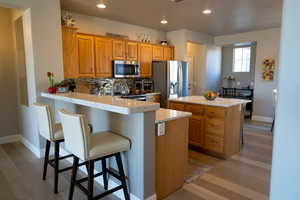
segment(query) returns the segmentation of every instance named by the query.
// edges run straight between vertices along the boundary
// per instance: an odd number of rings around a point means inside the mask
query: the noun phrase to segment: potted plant
[[[54,74],[50,72],[47,73],[48,81],[49,85],[48,92],[52,94],[56,93],[56,88],[54,82]]]

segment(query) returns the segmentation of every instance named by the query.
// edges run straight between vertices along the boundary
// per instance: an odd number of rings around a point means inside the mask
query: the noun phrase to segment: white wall
[[[48,86],[46,75],[47,70],[53,72],[56,76],[56,80],[60,80],[63,79],[63,68],[61,39],[60,0],[0,0],[0,5],[19,9],[26,12],[23,13],[23,22],[25,42],[26,58],[26,69],[29,101],[29,105],[38,100],[39,100],[40,92],[45,90]],[[32,147],[38,149],[40,148],[40,141],[35,118],[35,114],[31,107],[20,107],[21,118],[20,123],[23,124],[22,134]]]
[[[127,35],[131,40],[138,40],[138,35],[141,34],[147,34],[151,36],[151,42],[154,43],[160,43],[161,40],[165,40],[166,38],[166,33],[163,31],[161,31],[153,29],[135,25],[133,25],[112,20],[105,19],[103,18],[84,15],[72,12],[69,12],[73,17],[76,21],[76,25],[75,25],[78,29],[78,31],[84,33],[100,35],[104,35],[108,32],[111,33],[115,33],[123,35]],[[66,11],[62,11],[62,15],[63,15],[67,12]]]
[[[182,60],[186,61],[187,59],[187,44],[188,42],[201,44],[204,45],[212,45],[214,40],[212,36],[198,32],[191,31],[186,29],[181,29],[179,30],[167,32],[167,40],[169,41],[171,45],[175,46],[175,59],[178,60]]]
[[[223,46],[236,43],[240,43],[256,41],[257,42],[256,53],[255,75],[254,96],[254,117],[257,116],[263,119],[269,120],[273,118],[272,97],[272,90],[277,87],[277,75],[278,69],[275,70],[275,81],[263,81],[261,77],[262,77],[262,73],[261,66],[263,60],[267,58],[273,58],[276,60],[277,68],[278,68],[279,59],[280,39],[280,28],[271,29],[251,32],[222,36],[215,37],[215,44]]]
[[[12,20],[12,13],[11,9],[5,8],[0,7],[0,69],[0,92],[1,96],[0,103],[0,125],[1,123],[0,137],[18,134],[17,111],[17,97],[16,73],[14,59],[13,31]]]
[[[289,200],[297,200],[300,196],[299,183],[300,185],[300,162],[299,158],[300,150],[299,146],[300,136],[299,132],[300,128],[300,109],[299,105],[300,91],[300,70],[299,66],[300,40],[299,41],[300,29],[299,25],[300,17],[300,1],[296,0],[285,0],[284,4],[282,24],[282,35],[280,57],[280,62],[278,88],[278,100],[276,114],[275,130],[274,137],[271,183],[271,189],[270,200],[280,200],[284,199]]]

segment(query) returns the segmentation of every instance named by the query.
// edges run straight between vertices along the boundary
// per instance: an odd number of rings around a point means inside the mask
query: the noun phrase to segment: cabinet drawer
[[[198,105],[189,105],[189,104],[185,106],[185,111],[190,112],[194,115],[202,115],[200,116],[204,115],[204,108],[202,106]]]
[[[205,111],[206,117],[211,118],[224,118],[226,113],[225,109],[212,107],[207,107]]]
[[[185,111],[185,105],[183,104],[170,102],[169,104],[169,108],[172,109],[181,111]]]
[[[206,134],[219,135],[217,136],[224,137],[224,121],[219,119],[206,119],[205,122],[205,130]]]
[[[224,144],[223,144],[224,142],[222,138],[216,136],[206,135],[205,136],[205,147],[208,151],[209,150],[219,153],[223,153],[223,148]]]

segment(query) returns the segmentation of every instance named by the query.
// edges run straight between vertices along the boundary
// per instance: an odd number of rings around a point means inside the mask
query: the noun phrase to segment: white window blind
[[[233,72],[250,72],[250,68],[251,54],[251,47],[237,47],[233,49]]]

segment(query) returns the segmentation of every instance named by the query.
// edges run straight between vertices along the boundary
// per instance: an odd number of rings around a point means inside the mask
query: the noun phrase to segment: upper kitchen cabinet
[[[113,40],[113,59],[116,60],[125,60],[126,58],[126,42],[123,40]]]
[[[174,60],[174,48],[172,47],[170,47],[166,46],[168,47],[163,47],[163,54],[164,60]]]
[[[95,46],[95,75],[96,77],[100,77],[107,78],[112,77],[112,65],[113,43],[112,39],[103,37],[96,37],[94,38]]]
[[[136,61],[138,60],[138,44],[137,42],[133,42],[129,41],[127,42],[126,43],[126,58],[127,60]]]
[[[94,37],[89,35],[85,35],[79,34],[77,35],[78,51],[78,63],[79,73],[79,77],[93,77],[95,76],[94,71],[95,67],[94,56]]]
[[[154,45],[141,43],[139,45],[139,57],[141,72],[141,77],[146,78],[151,78],[152,76],[152,70],[153,50],[152,46]]]
[[[155,61],[159,61],[164,60],[164,48],[163,46],[153,45],[153,60]]]
[[[78,59],[77,40],[77,30],[76,28],[68,27],[63,27],[62,30],[62,36],[63,52],[63,56],[64,74],[64,78],[68,79],[69,78],[77,78],[79,73],[78,68]]]

